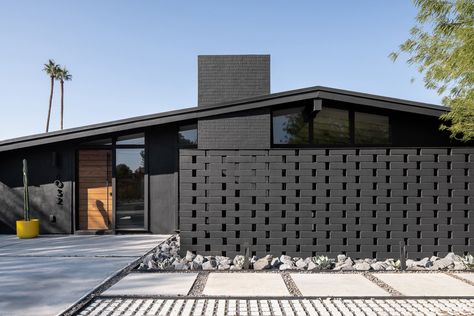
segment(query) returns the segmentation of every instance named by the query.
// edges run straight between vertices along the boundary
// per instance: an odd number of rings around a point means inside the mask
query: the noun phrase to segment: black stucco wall
[[[159,127],[152,129],[147,132],[148,142],[149,190],[150,201],[149,205],[150,223],[150,231],[153,233],[165,234],[172,233],[177,229],[178,199],[178,169],[177,126],[171,125],[172,126]]]
[[[352,257],[376,257],[380,259],[399,256],[399,240],[408,243],[408,255],[413,258],[434,255],[444,255],[448,252],[464,253],[474,251],[474,237],[471,232],[474,222],[472,211],[474,188],[474,148],[386,148],[378,149],[350,148],[344,149],[282,149],[242,151],[182,150],[180,156],[180,219],[182,250],[190,250],[205,254],[233,256],[244,252],[243,245],[247,242],[256,255],[287,253],[292,256],[304,257],[317,254],[336,255],[344,252]]]
[[[26,158],[28,162],[30,187],[29,185],[31,217],[40,219],[40,233],[72,233],[71,211],[73,202],[74,150],[66,145],[59,145],[54,147],[33,148],[28,150],[14,151],[0,154],[0,233],[15,233],[15,221],[23,218],[23,193],[22,170],[22,159]],[[57,203],[58,193],[58,187],[53,183],[59,179],[65,184],[62,190],[62,205]],[[50,214],[55,216],[56,222],[50,222]],[[57,165],[52,165],[55,159]],[[54,151],[57,154],[53,157]]]

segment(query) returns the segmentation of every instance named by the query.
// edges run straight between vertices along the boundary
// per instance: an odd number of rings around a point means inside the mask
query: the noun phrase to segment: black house
[[[439,116],[447,110],[440,106],[317,86],[309,88],[270,94],[270,55],[227,56],[199,56],[199,91],[197,107],[13,139],[0,142],[0,233],[14,233],[15,220],[22,218],[22,158],[29,161],[32,215],[41,220],[41,233],[136,232],[169,233],[180,231],[182,248],[209,254],[234,255],[242,252],[246,242],[258,256],[270,253],[304,257],[317,254],[335,255],[343,252],[353,257],[396,257],[399,241],[404,241],[413,257],[474,251],[473,220],[474,178],[474,149],[471,144],[458,143],[439,130]]]

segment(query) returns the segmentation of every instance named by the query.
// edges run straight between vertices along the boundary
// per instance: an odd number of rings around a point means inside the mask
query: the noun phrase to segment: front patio
[[[133,267],[138,260],[168,237],[167,235],[115,235],[93,236],[42,236],[36,239],[20,240],[14,235],[0,235],[0,310],[2,315],[55,315],[61,313],[73,305],[105,281],[124,270]]]

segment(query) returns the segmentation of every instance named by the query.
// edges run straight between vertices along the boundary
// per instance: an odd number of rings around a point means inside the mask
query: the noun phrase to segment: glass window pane
[[[313,122],[313,138],[314,144],[337,145],[346,144],[350,144],[350,136],[349,113],[348,111],[334,108],[323,107],[316,115]]]
[[[120,229],[139,228],[144,229],[144,179],[145,153],[144,149],[136,148],[131,149],[117,148],[116,151],[116,227]]]
[[[388,116],[357,112],[355,112],[355,144],[389,144],[389,120]]]
[[[304,107],[299,107],[297,108],[293,108],[276,111],[273,112],[273,144],[307,144],[309,135],[309,125],[303,114]]]
[[[136,134],[121,136],[117,138],[117,140],[116,144],[119,145],[143,145],[145,144],[144,135],[143,133],[139,133],[141,134]]]
[[[197,126],[198,125],[194,124],[193,125],[181,126],[179,127],[178,138],[178,142],[183,145],[197,145]]]

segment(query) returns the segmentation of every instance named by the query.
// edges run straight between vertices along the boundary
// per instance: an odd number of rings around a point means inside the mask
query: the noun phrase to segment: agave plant
[[[474,256],[471,254],[466,254],[462,259],[462,260],[466,267],[468,267],[470,269],[474,269]]]
[[[28,180],[28,175],[27,160],[23,158],[23,175],[24,195],[24,220],[26,221],[30,221],[29,202]]]
[[[326,269],[330,269],[332,266],[333,261],[326,256],[319,255],[321,256],[316,256],[312,258],[312,261],[319,267],[317,268],[323,270]]]

